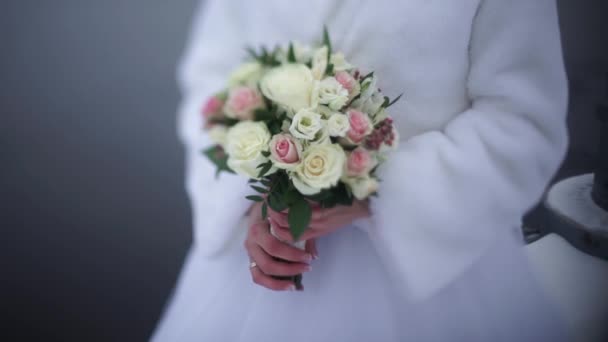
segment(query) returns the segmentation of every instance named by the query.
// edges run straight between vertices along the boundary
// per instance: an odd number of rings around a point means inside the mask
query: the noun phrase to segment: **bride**
[[[559,341],[567,339],[560,321],[529,272],[519,225],[522,216],[539,198],[563,157],[567,142],[565,119],[567,96],[555,0],[431,0],[376,1],[326,0],[302,1],[252,1],[210,0],[199,14],[180,73],[184,96],[180,112],[180,131],[187,148],[188,166],[187,185],[193,208],[195,239],[171,302],[151,340],[156,341]],[[335,45],[355,64],[377,72],[384,92],[405,92],[405,100],[390,108],[401,137],[400,147],[380,171],[380,197],[348,207],[316,211],[305,237],[310,242],[302,252],[270,234],[271,227],[279,237],[285,230],[284,214],[274,213],[265,221],[244,197],[251,194],[244,178],[224,173],[216,180],[213,167],[199,151],[212,143],[201,132],[200,108],[207,97],[222,87],[231,69],[242,61],[245,46],[284,44],[291,40],[309,43],[318,40],[326,23]],[[304,272],[304,291],[291,291],[294,284],[270,276],[298,274]],[[292,263],[275,261],[277,256]]]

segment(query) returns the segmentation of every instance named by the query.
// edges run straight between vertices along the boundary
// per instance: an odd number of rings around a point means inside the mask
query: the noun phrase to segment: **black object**
[[[601,129],[597,157],[597,165],[594,174],[594,182],[592,192],[592,198],[595,203],[604,210],[608,211],[608,106],[600,105],[597,114],[600,124]],[[608,73],[607,75],[606,87],[608,88]]]

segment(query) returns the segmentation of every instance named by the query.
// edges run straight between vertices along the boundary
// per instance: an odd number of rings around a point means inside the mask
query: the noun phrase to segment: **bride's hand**
[[[332,208],[326,209],[318,207],[313,207],[313,211],[311,221],[308,228],[299,239],[307,241],[322,236],[326,235],[336,230],[349,225],[354,221],[358,219],[370,216],[370,209],[367,201],[357,201],[353,201],[353,206],[343,206],[339,205]],[[292,242],[293,238],[288,228],[288,216],[287,212],[276,212],[268,209],[269,219],[274,233],[283,241]]]
[[[304,249],[304,251],[283,242],[282,242],[270,233],[269,221],[262,219],[260,205],[255,203],[251,208],[248,225],[249,229],[244,245],[252,262],[255,262],[255,266],[250,269],[253,281],[257,284],[272,290],[282,291],[295,289],[294,282],[287,280],[279,280],[271,276],[294,276],[311,270],[308,264],[312,259],[312,255]]]

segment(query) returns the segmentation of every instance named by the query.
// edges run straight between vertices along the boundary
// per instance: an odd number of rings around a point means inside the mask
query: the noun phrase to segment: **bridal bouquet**
[[[323,42],[315,47],[291,43],[285,48],[277,47],[270,51],[263,47],[258,51],[249,48],[250,60],[240,66],[230,75],[227,88],[209,98],[202,111],[209,136],[216,145],[203,152],[216,165],[218,171],[232,172],[249,178],[251,188],[259,194],[248,196],[249,201],[261,202],[262,217],[267,218],[268,207],[277,212],[288,210],[288,224],[295,242],[308,226],[312,215],[311,202],[327,208],[339,205],[352,205],[354,199],[362,200],[376,193],[379,181],[375,173],[379,164],[386,160],[388,152],[396,147],[398,140],[397,132],[386,110],[402,96],[391,100],[380,92],[373,72],[363,75],[358,68],[347,61],[342,53],[333,51],[327,30],[324,29]]]

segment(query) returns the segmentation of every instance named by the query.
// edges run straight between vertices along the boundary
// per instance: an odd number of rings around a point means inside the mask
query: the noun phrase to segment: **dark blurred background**
[[[18,334],[14,340],[77,341],[143,341],[149,337],[172,289],[191,239],[189,206],[183,186],[183,153],[175,132],[175,114],[179,96],[175,82],[175,68],[184,47],[193,13],[199,5],[197,1],[119,0],[94,1],[72,0],[41,1],[27,0],[3,0],[0,4],[0,171],[1,283],[3,298],[0,305],[8,318],[2,320],[0,334]],[[602,76],[608,69],[608,3],[604,0],[559,0],[566,60],[571,83],[571,107],[569,119],[572,144],[570,153],[558,177],[590,171],[593,167],[598,135],[593,109],[606,95]]]

